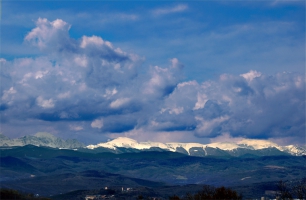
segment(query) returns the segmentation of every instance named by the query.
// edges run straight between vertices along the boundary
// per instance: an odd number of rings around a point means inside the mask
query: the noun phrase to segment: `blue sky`
[[[194,1],[190,2],[180,1],[127,1],[63,1],[2,1],[1,40],[1,132],[13,138],[38,132],[49,132],[64,138],[76,138],[88,144],[120,136],[128,136],[139,140],[188,142],[193,141],[204,142],[242,138],[268,139],[284,144],[294,143],[303,144],[305,140],[305,1]]]

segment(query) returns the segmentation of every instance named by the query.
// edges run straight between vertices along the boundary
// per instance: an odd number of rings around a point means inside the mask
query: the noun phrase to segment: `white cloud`
[[[37,46],[41,49],[47,49],[51,46],[53,45],[57,45],[58,42],[54,41],[57,40],[62,40],[62,41],[66,40],[68,35],[67,34],[71,26],[67,23],[60,19],[57,19],[52,22],[50,22],[45,18],[39,18],[36,22],[37,27],[35,28],[29,33],[26,35],[25,40],[29,41],[33,44]]]
[[[239,75],[243,77],[248,81],[251,81],[255,78],[260,77],[262,74],[259,72],[251,70],[250,72],[243,74]]]
[[[44,99],[42,98],[44,97],[40,96],[36,98],[37,105],[43,108],[53,108],[55,106],[54,102],[52,98],[48,99]]]
[[[152,94],[156,92],[156,87],[162,86],[164,80],[162,76],[163,75],[168,73],[168,69],[164,69],[157,66],[155,66],[153,71],[152,76],[145,89],[144,93]]]
[[[70,130],[76,131],[80,131],[84,129],[82,126],[72,125],[69,126]]]
[[[181,64],[177,58],[173,58],[171,59],[170,60],[171,64],[171,68],[183,68],[184,67],[182,63]]]
[[[6,61],[6,59],[2,58],[0,58],[0,63],[5,63]]]
[[[167,8],[160,8],[152,11],[153,14],[158,16],[159,15],[171,14],[172,13],[182,12],[188,9],[188,5],[184,4],[180,4],[173,7]]]
[[[106,91],[104,95],[103,96],[103,97],[108,98],[109,98],[118,93],[117,89],[115,88],[111,89],[113,90],[109,89],[106,89]]]
[[[158,96],[163,96],[167,95],[172,92],[182,78],[182,72],[181,74],[182,66],[176,58],[170,60],[171,64],[168,68],[164,68],[157,66],[151,67],[150,72],[150,78],[144,85],[143,89],[143,93],[146,94]]]
[[[212,138],[210,139],[211,143],[224,142],[238,142],[246,138],[242,137],[232,137],[230,133],[229,132],[225,132],[220,135],[214,138]]]
[[[91,126],[92,128],[96,128],[101,129],[102,128],[104,124],[103,123],[103,119],[94,119],[96,120],[92,121]]]
[[[135,14],[128,14],[124,13],[120,13],[116,15],[116,17],[117,15],[119,19],[124,20],[129,20],[134,21],[140,18],[139,17],[139,16]]]
[[[120,98],[116,100],[112,102],[111,101],[110,107],[113,108],[119,108],[125,104],[126,104],[131,100],[128,98]]]
[[[49,71],[37,71],[35,74],[35,79],[40,79],[44,77],[48,72]]]
[[[140,65],[143,59],[134,54],[129,54],[120,49],[113,46],[111,42],[104,40],[98,36],[82,36],[79,41],[69,37],[69,30],[71,26],[67,23],[59,19],[51,22],[46,19],[39,18],[36,23],[37,27],[33,29],[25,38],[25,40],[30,42],[52,57],[52,59],[56,58],[56,63],[52,63],[49,69],[41,70],[37,71],[35,75],[31,75],[38,79],[44,77],[55,70],[63,76],[63,80],[69,81],[73,84],[78,81],[86,81],[86,86],[104,88],[111,85],[114,86],[130,80],[136,77],[138,72],[137,69]],[[24,59],[23,62],[24,62],[23,66],[28,66],[33,63],[33,59]],[[80,90],[85,89],[82,86]],[[66,66],[64,68],[59,66]]]
[[[196,110],[204,108],[205,103],[209,100],[208,99],[206,95],[207,94],[202,94],[198,93],[197,96],[197,101],[193,109],[194,110]]]
[[[183,82],[178,84],[177,86],[178,88],[182,88],[182,87],[190,85],[192,86],[196,86],[199,84],[195,81],[190,81],[186,82]]]
[[[15,99],[14,95],[18,92],[13,88],[15,87],[10,87],[10,89],[6,90],[3,91],[3,94],[1,98],[3,103],[5,102],[9,105],[13,104],[13,103]]]
[[[58,94],[57,97],[60,99],[65,99],[70,97],[71,96],[70,91],[67,92]]]
[[[104,41],[101,37],[95,36],[90,37],[84,36],[83,35],[80,46],[81,48],[85,48],[91,45],[97,46],[101,46],[104,45],[110,48],[113,48],[112,44],[110,42],[106,41]]]
[[[13,88],[15,87],[12,87],[8,90],[4,90],[3,93],[2,100],[7,100],[9,97],[10,96],[16,93],[17,91]]]
[[[84,55],[77,55],[76,57],[75,55],[74,61],[76,64],[82,67],[87,67],[88,63],[87,57]]]
[[[197,131],[199,135],[203,136],[207,135],[209,136],[213,130],[215,128],[220,127],[221,123],[229,119],[231,117],[227,116],[221,116],[210,120],[206,120],[199,116],[196,116],[195,119],[200,122],[197,127]]]
[[[170,115],[171,114],[176,114],[177,115],[183,113],[184,109],[183,107],[176,107],[169,110]]]

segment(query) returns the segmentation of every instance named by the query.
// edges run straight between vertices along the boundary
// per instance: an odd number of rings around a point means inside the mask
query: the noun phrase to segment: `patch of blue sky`
[[[60,18],[72,25],[70,32],[72,38],[78,39],[84,35],[97,35],[128,51],[134,52],[146,58],[143,68],[156,65],[163,66],[171,57],[177,57],[185,66],[185,72],[187,79],[203,80],[217,77],[223,73],[243,73],[251,69],[257,70],[269,73],[274,73],[280,69],[285,70],[290,64],[290,70],[301,71],[304,62],[303,58],[305,22],[305,10],[304,3],[299,1],[291,3],[285,2],[259,1],[260,2],[250,1],[245,2],[237,1],[226,2],[222,1],[167,2],[161,1],[131,2],[117,1],[113,2],[105,1],[100,2],[96,1],[51,1],[15,1],[11,2],[3,1],[2,28],[2,55],[9,59],[18,56],[30,55],[29,53],[37,54],[39,52],[25,47],[23,39],[38,17],[45,18],[51,21]],[[22,44],[22,48],[17,47]]]

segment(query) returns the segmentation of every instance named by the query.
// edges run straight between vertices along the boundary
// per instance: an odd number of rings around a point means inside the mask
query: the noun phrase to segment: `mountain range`
[[[4,147],[13,146],[23,146],[28,145],[43,146],[55,148],[73,149],[81,151],[121,153],[148,151],[166,151],[182,153],[187,155],[203,157],[208,156],[221,156],[225,157],[232,156],[236,157],[247,156],[247,157],[254,156],[264,156],[287,155],[299,156],[306,155],[306,147],[293,145],[281,146],[273,142],[266,140],[244,139],[237,142],[219,142],[207,144],[193,143],[172,143],[150,142],[137,142],[136,140],[125,137],[119,137],[110,141],[93,145],[85,145],[75,139],[64,140],[48,133],[38,133],[31,136],[26,136],[15,139],[11,139],[0,133],[0,146]]]
[[[57,148],[75,149],[85,147],[85,145],[75,139],[70,139],[64,140],[53,135],[49,133],[41,132],[40,132],[33,135],[29,135],[14,139],[11,139],[6,136],[2,134],[0,134],[0,146],[4,147],[13,146],[23,146],[27,145],[44,146],[48,147]]]
[[[149,142],[138,142],[132,139],[124,137],[120,137],[105,143],[100,143],[96,145],[88,145],[87,148],[90,149],[103,148],[115,150],[119,151],[123,149],[148,150],[157,150],[157,149],[174,152],[178,152],[192,156],[199,156],[203,157],[208,156],[239,156],[246,155],[250,154],[259,156],[272,155],[288,155],[288,154],[296,156],[306,155],[306,148],[294,145],[282,146],[267,140],[244,139],[238,142],[220,142],[207,144],[193,143],[171,143]]]
[[[204,184],[219,186],[234,187],[247,198],[262,197],[268,191],[275,192],[277,183],[281,180],[299,181],[306,176],[305,156],[291,156],[303,154],[300,152],[288,151],[294,154],[283,151],[284,148],[268,141],[257,141],[249,140],[233,143],[214,143],[208,144],[186,143],[166,143],[138,142],[129,138],[119,138],[96,145],[83,146],[78,148],[70,143],[47,134],[36,134],[38,135],[24,137],[12,140],[2,135],[0,144],[6,144],[0,148],[0,181],[1,187],[15,189],[21,191],[48,196],[52,195],[52,199],[84,199],[87,194],[96,194],[84,190],[91,190],[100,191],[106,187],[112,188],[116,187],[135,188],[135,195],[144,194],[141,188],[147,188],[149,192],[148,196],[161,197],[165,199],[174,194],[184,195],[188,192],[195,192]],[[69,195],[60,198],[56,197],[62,193]],[[115,195],[132,195],[132,193],[119,193]],[[270,197],[275,198],[274,192]],[[28,144],[35,141],[35,145]],[[22,138],[31,138],[22,141]],[[8,146],[14,144],[20,146]],[[196,184],[189,187],[188,184]],[[287,146],[289,150],[294,149]],[[118,196],[118,199],[125,199]]]

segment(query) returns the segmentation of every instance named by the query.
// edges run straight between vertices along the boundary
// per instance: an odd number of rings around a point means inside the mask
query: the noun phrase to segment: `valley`
[[[75,150],[65,149],[59,149],[47,147],[39,147],[30,145],[19,147],[1,148],[1,172],[0,177],[1,183],[1,187],[10,188],[26,192],[41,194],[45,196],[53,196],[79,190],[89,190],[100,189],[105,187],[150,188],[157,191],[161,191],[166,187],[184,187],[188,185],[197,185],[193,187],[197,189],[203,185],[224,186],[234,188],[246,195],[254,195],[259,196],[265,193],[265,187],[271,187],[271,183],[275,184],[280,180],[298,180],[306,176],[306,156],[277,155],[279,156],[254,156],[256,155],[242,157],[224,156],[215,156],[197,157],[175,152],[165,151],[141,151],[122,153],[101,152],[102,149],[95,151],[84,149]],[[160,195],[171,195],[175,190],[169,190]],[[259,190],[253,191],[256,185],[261,185]],[[121,149],[121,151],[129,151],[129,149]]]

